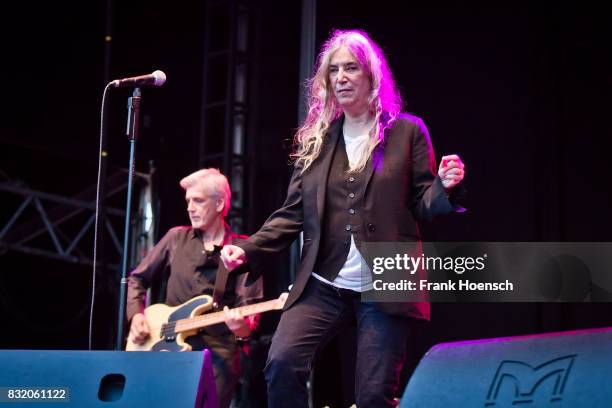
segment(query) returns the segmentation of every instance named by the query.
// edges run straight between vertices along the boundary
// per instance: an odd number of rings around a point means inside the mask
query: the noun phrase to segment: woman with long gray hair
[[[307,380],[317,354],[345,323],[357,321],[357,358],[355,388],[357,407],[392,407],[399,390],[399,376],[406,354],[407,337],[412,319],[429,319],[429,304],[425,302],[362,302],[362,294],[373,289],[371,272],[362,273],[360,247],[365,242],[419,242],[419,231],[417,221],[453,211],[452,192],[465,175],[464,165],[458,155],[443,156],[438,170],[427,129],[420,118],[401,113],[401,98],[381,48],[364,32],[359,30],[338,30],[326,41],[319,56],[316,72],[309,84],[309,109],[307,118],[295,135],[294,168],[285,202],[246,243],[222,248],[222,259],[229,270],[247,262],[257,264],[262,258],[286,248],[302,231],[304,240],[300,266],[271,346],[265,371],[271,407],[307,407]]]

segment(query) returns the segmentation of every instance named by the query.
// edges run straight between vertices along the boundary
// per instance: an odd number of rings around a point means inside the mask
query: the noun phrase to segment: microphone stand
[[[123,350],[123,334],[125,317],[127,276],[128,258],[128,247],[129,233],[131,221],[131,205],[132,197],[133,179],[135,168],[135,144],[139,134],[140,110],[141,93],[140,88],[136,87],[133,92],[132,96],[128,98],[128,114],[126,135],[130,143],[130,151],[127,192],[127,198],[125,214],[125,223],[123,247],[120,286],[118,320],[116,344],[116,350]]]

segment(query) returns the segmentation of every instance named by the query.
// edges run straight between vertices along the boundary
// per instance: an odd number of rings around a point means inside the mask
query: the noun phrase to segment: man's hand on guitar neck
[[[237,309],[229,309],[226,305],[223,310],[225,317],[225,322],[229,329],[233,332],[236,337],[241,338],[247,338],[251,335],[252,329],[252,322],[249,317],[245,318]]]
[[[130,336],[133,342],[139,344],[143,344],[150,334],[150,330],[144,314],[142,313],[138,313],[133,316],[131,321],[130,332]]]

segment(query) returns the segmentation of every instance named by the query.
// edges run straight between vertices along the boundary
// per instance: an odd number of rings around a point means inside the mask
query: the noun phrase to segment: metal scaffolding
[[[11,251],[85,265],[93,265],[91,245],[85,242],[87,237],[92,237],[95,217],[95,186],[90,187],[71,197],[30,189],[21,182],[15,181],[0,182],[0,193],[7,196],[4,202],[11,202],[7,195],[21,197],[20,203],[0,231],[0,256]],[[151,199],[145,199],[151,196],[151,174],[138,174],[141,184],[141,198],[138,211],[132,222],[134,231],[131,248],[135,248],[145,242],[148,247],[153,238],[153,213]],[[125,214],[123,209],[106,207],[103,228],[111,239],[114,256],[107,256],[106,266],[111,269],[118,270],[122,247],[116,232],[121,228]],[[127,189],[127,178],[124,170],[114,174],[107,179],[107,199]],[[132,257],[138,257],[138,251],[133,251]]]
[[[218,167],[229,179],[232,192],[232,203],[228,217],[228,221],[235,231],[243,232],[246,224],[244,209],[247,183],[245,178],[246,160],[246,131],[248,116],[248,90],[249,66],[251,61],[249,35],[252,19],[251,2],[244,0],[207,1],[203,69],[203,83],[199,140],[199,166],[204,167]]]

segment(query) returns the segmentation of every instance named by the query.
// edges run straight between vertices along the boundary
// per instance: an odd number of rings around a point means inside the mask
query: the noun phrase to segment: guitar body
[[[181,319],[186,319],[201,315],[213,308],[213,298],[207,295],[202,295],[192,299],[187,302],[175,307],[171,307],[163,304],[157,304],[147,307],[144,312],[148,324],[151,330],[150,335],[143,344],[137,344],[132,341],[132,335],[128,336],[126,347],[126,351],[191,351],[191,346],[185,342],[186,338],[191,336],[197,334],[197,330],[186,332],[175,333],[173,329],[175,322]]]

